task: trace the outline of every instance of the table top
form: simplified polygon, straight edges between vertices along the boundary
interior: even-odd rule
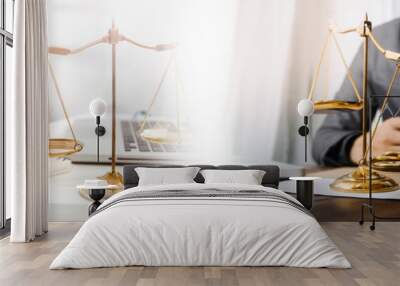
[[[315,167],[311,167],[305,168],[305,175],[308,176],[314,176],[324,178],[337,178],[346,174],[348,174],[355,170],[358,167],[327,167],[313,166]],[[400,182],[400,172],[392,172],[376,171],[381,174],[391,178],[395,180],[396,182]]]
[[[289,177],[289,180],[298,181],[312,181],[317,180],[322,178],[319,177],[304,176],[302,177]]]
[[[77,185],[76,188],[79,189],[93,190],[98,189],[109,189],[113,190],[118,189],[122,189],[123,187],[124,186],[114,185],[98,186],[92,185],[94,186],[84,185]]]

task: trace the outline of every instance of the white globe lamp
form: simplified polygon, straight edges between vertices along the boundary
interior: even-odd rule
[[[104,115],[106,111],[106,102],[98,97],[90,102],[89,108],[91,115],[95,117],[100,116],[100,117]]]
[[[297,108],[299,115],[303,117],[311,116],[314,112],[314,104],[312,100],[308,99],[303,99],[299,101]]]

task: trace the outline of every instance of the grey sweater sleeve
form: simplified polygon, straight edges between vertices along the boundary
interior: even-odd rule
[[[350,150],[355,139],[362,134],[361,129],[361,125],[362,111],[341,112],[331,111],[326,117],[313,139],[312,153],[314,158],[319,164],[332,166],[347,165],[352,165],[350,158]],[[358,51],[351,65],[352,73],[360,94],[362,97],[363,56],[363,46]],[[350,82],[346,77],[335,97],[337,99],[347,101],[358,101]],[[371,88],[368,86],[368,92],[371,92]],[[369,66],[373,66],[372,62]]]

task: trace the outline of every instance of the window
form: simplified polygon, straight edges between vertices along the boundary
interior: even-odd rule
[[[5,138],[5,130],[6,126],[5,117],[6,96],[11,92],[11,84],[12,56],[11,51],[13,44],[13,33],[14,11],[14,0],[0,0],[0,80],[0,230],[0,235],[9,229],[9,220],[10,214],[9,205],[10,199],[9,201],[10,194],[6,192],[5,183]]]

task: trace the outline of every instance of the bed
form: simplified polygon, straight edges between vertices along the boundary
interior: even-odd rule
[[[195,183],[138,186],[139,177],[136,171],[137,165],[124,166],[124,178],[125,190],[106,200],[99,208],[84,224],[71,241],[50,265],[50,269],[109,267],[140,265],[149,266],[272,266],[350,268],[350,264],[343,254],[330,239],[309,211],[291,196],[279,190],[279,168],[275,166],[258,165],[254,166],[215,166],[203,165],[197,166],[202,170],[220,169],[225,170],[265,170],[260,185],[205,183],[202,174],[198,173],[194,179]],[[182,166],[162,166],[166,168],[174,168]]]

